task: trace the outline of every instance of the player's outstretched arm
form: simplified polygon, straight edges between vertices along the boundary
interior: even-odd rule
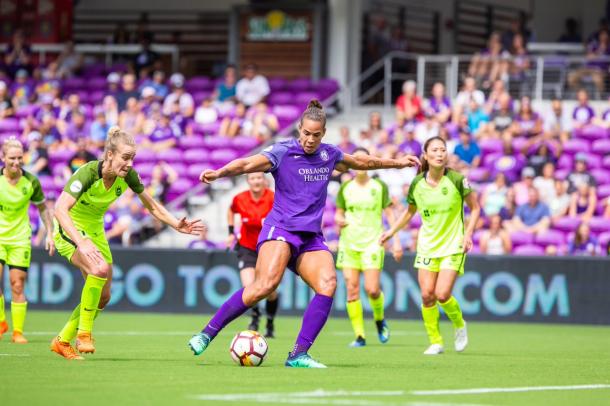
[[[395,223],[390,229],[383,233],[379,241],[381,245],[385,244],[389,239],[393,237],[396,232],[401,229],[408,224],[411,219],[416,213],[417,207],[414,205],[409,204],[408,208],[400,215],[398,219]]]
[[[53,224],[51,210],[46,206],[48,205],[44,202],[36,205],[38,209],[43,223],[46,231],[45,248],[48,252],[50,256],[54,256],[55,248],[53,237]]]
[[[201,182],[208,184],[222,177],[231,177],[247,173],[258,172],[265,172],[272,168],[272,165],[269,159],[265,156],[261,154],[257,154],[255,155],[234,160],[218,170],[207,169],[202,172],[199,178]]]
[[[464,199],[470,210],[470,216],[469,221],[464,233],[464,240],[463,244],[464,252],[467,252],[471,250],[473,245],[472,236],[477,223],[479,219],[481,210],[476,193],[471,191]]]
[[[380,158],[372,155],[362,154],[354,155],[344,154],[343,160],[336,165],[336,169],[340,171],[345,171],[349,169],[362,170],[369,170],[395,168],[401,168],[417,166],[421,164],[418,158],[413,155],[406,155],[398,159],[384,158]]]
[[[154,199],[145,191],[138,195],[142,203],[155,218],[173,228],[177,231],[186,234],[198,235],[202,231],[205,229],[205,225],[199,219],[197,220],[190,221],[185,218],[178,219],[171,214],[162,204]]]

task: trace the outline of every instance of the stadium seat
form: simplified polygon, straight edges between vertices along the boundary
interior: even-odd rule
[[[604,169],[594,169],[590,171],[591,174],[595,179],[598,185],[610,184],[610,170]]]
[[[468,175],[468,180],[472,182],[477,183],[483,182],[489,179],[489,170],[485,168],[473,168],[469,170]]]
[[[610,230],[610,219],[607,219],[602,217],[596,216],[597,217],[592,217],[589,222],[589,224],[590,228],[593,233],[600,233],[605,232]]]
[[[157,152],[156,156],[157,160],[162,161],[164,161],[170,163],[179,162],[183,160],[183,154],[181,150],[177,149],[169,149],[169,150]]]
[[[610,196],[610,184],[603,184],[597,188],[597,194],[600,199],[602,199],[606,198]]]
[[[210,136],[204,138],[204,143],[205,147],[211,150],[227,148],[230,147],[231,143],[231,139],[227,137],[221,136]]]
[[[582,221],[578,217],[562,217],[553,221],[553,228],[565,233],[570,232],[574,232]]]
[[[483,154],[498,153],[502,153],[503,149],[503,141],[498,139],[486,139],[488,140],[483,140],[478,143],[480,149]]]
[[[523,245],[515,248],[513,249],[513,253],[514,255],[525,256],[539,256],[544,255],[545,251],[544,248],[541,247],[537,245],[531,244],[526,244],[528,245]]]
[[[156,155],[154,151],[147,149],[138,149],[137,154],[135,160],[137,162],[155,162],[156,160]]]
[[[557,168],[571,170],[574,166],[574,160],[573,156],[566,154],[562,154],[559,158],[559,159],[557,163]]]
[[[535,236],[535,243],[542,246],[546,247],[550,245],[553,245],[557,247],[562,246],[565,242],[566,239],[564,233],[560,231],[551,229],[544,232],[540,233]]]
[[[511,232],[510,237],[512,242],[515,247],[523,245],[528,245],[533,243],[534,241],[534,234],[522,231],[517,231],[512,233]]]
[[[605,231],[600,234],[599,233],[598,242],[599,244],[602,249],[604,251],[610,242],[610,231]]]
[[[590,152],[590,145],[588,141],[581,139],[570,139],[563,143],[563,152],[574,155],[580,152]]]
[[[238,154],[234,151],[230,149],[219,149],[212,152],[210,156],[211,163],[222,166],[235,159],[238,157]]]
[[[231,139],[231,147],[234,149],[243,153],[250,151],[257,147],[261,143],[257,139],[252,137],[246,136],[237,136]]]
[[[193,148],[201,148],[205,146],[205,142],[203,137],[201,136],[195,135],[193,136],[184,136],[179,138],[178,141],[178,146],[183,149],[185,150]]]
[[[602,155],[606,155],[610,154],[610,139],[601,139],[594,141],[592,144],[592,150],[596,153]]]
[[[204,162],[208,162],[209,154],[208,150],[200,148],[193,149],[191,149],[184,151],[183,158],[186,164],[191,164],[199,163]]]

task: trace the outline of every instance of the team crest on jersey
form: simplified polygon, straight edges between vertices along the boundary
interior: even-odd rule
[[[371,189],[370,192],[372,196],[376,196],[376,192],[378,192],[374,189]]]
[[[329,157],[329,156],[326,150],[322,150],[320,155],[321,157],[324,161],[328,161]]]
[[[448,194],[448,190],[447,187],[443,187],[442,190],[441,189],[443,195],[447,195]]]
[[[121,196],[122,192],[122,189],[119,185],[116,189],[115,194],[116,192],[116,196]]]
[[[24,195],[28,194],[27,193],[27,189],[24,185],[21,190]]]

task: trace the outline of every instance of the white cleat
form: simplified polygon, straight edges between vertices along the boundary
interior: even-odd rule
[[[438,355],[443,353],[444,352],[444,348],[442,345],[438,344],[433,344],[428,347],[428,349],[422,354],[427,355]]]
[[[468,344],[468,339],[466,323],[464,323],[464,327],[463,328],[459,328],[455,330],[455,351],[460,352],[464,351]]]

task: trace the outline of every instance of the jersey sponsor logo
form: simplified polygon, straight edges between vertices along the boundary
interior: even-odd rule
[[[75,180],[70,186],[70,191],[74,193],[78,193],[82,190],[83,186],[81,182],[79,180]]]
[[[447,195],[448,193],[448,188],[446,187],[442,187],[442,190],[441,191],[443,195]]]
[[[331,172],[330,168],[326,167],[322,167],[318,168],[299,168],[298,173],[303,176],[303,180],[306,182],[325,181],[329,179],[330,172]]]
[[[322,150],[320,155],[321,157],[324,161],[328,161],[329,157],[329,156],[326,150]]]
[[[27,193],[27,189],[24,185],[21,190],[24,195],[28,194]]]
[[[116,196],[121,196],[122,192],[122,188],[119,186],[118,186],[115,191]]]

